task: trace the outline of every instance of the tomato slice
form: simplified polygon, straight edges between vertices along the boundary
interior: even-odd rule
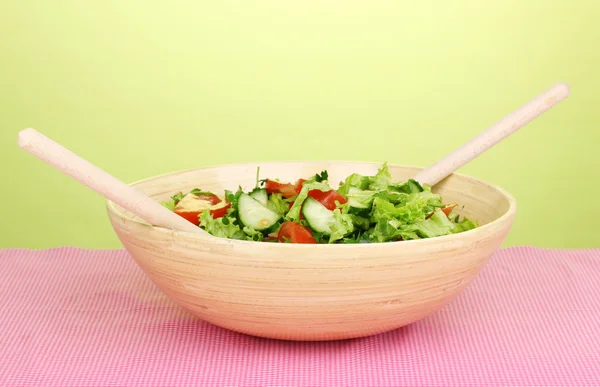
[[[297,193],[294,185],[290,183],[283,183],[272,180],[267,179],[266,182],[265,187],[268,194],[277,193],[281,193],[284,198],[290,198],[297,195]]]
[[[330,191],[312,190],[311,189],[308,193],[308,197],[309,196],[320,202],[328,195]]]
[[[174,210],[175,213],[197,226],[199,225],[199,216],[201,212],[207,209],[210,210],[212,216],[216,219],[225,216],[228,209],[231,205],[227,200],[224,204],[219,197],[211,193],[193,194],[190,193],[183,198],[177,205]]]
[[[334,190],[326,191],[325,192],[318,190],[312,190],[307,194],[321,203],[324,206],[330,210],[337,209],[336,202],[337,200],[341,204],[345,204],[348,200],[340,194]]]
[[[297,180],[295,184],[278,182],[276,181],[267,179],[265,187],[268,194],[277,193],[281,193],[284,198],[291,198],[298,195],[301,191],[306,180],[301,178]],[[331,211],[337,208],[336,201],[337,201],[341,204],[345,204],[348,200],[335,190],[324,191],[316,190],[312,190],[307,193]]]
[[[337,208],[337,206],[336,202],[343,204],[347,203],[347,199],[345,198],[337,192],[333,190],[328,193],[328,194],[321,202],[325,207],[331,210],[333,210]]]
[[[266,181],[265,188],[268,194],[277,193],[281,193],[284,198],[290,198],[298,195],[302,189],[305,179],[298,179],[295,184],[288,183],[284,183],[272,180],[267,179]]]
[[[205,200],[215,205],[221,202],[222,201],[217,195],[210,193],[203,193],[195,196],[199,198],[197,199],[204,200]]]
[[[306,182],[306,180],[301,178],[302,179],[298,179],[294,186],[296,192],[298,195],[301,191],[303,187],[304,182]]]
[[[196,211],[179,211],[175,210],[174,212],[185,219],[197,226],[199,225],[199,216],[200,212]]]
[[[178,215],[189,221],[197,226],[199,225],[199,217],[202,211],[181,211],[175,210],[174,212]],[[210,212],[213,219],[221,218],[227,214],[227,210],[231,207],[231,203],[227,203],[227,205],[214,209],[209,209]]]
[[[311,231],[307,228],[297,223],[289,221],[287,221],[282,224],[278,234],[278,238],[279,242],[284,242],[288,241],[292,243],[305,244],[315,244],[317,243],[313,236]]]
[[[227,204],[224,206],[220,207],[216,205],[212,207],[219,207],[214,209],[210,209],[211,216],[215,219],[220,218],[226,215],[227,214],[227,210],[231,207],[231,203],[227,200]]]
[[[447,205],[441,209],[444,213],[447,216],[451,215],[450,214],[454,208],[454,207],[458,206],[458,203],[455,203]]]

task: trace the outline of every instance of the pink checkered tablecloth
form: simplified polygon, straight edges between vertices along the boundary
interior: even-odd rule
[[[123,250],[98,251],[64,248],[36,251],[17,249],[0,250],[0,386],[159,386],[224,385],[230,386],[349,385],[390,386],[406,385],[425,386],[512,385],[600,386],[600,249],[580,250],[548,250],[520,247],[500,250],[463,294],[435,315],[401,329],[369,338],[335,342],[302,343],[267,340],[234,333],[197,320],[164,297]]]

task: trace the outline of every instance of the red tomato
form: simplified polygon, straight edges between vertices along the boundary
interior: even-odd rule
[[[199,216],[202,211],[185,212],[181,211],[174,211],[175,213],[194,224],[197,226],[199,225]],[[227,205],[216,209],[209,209],[212,217],[215,219],[220,218],[226,215],[228,209],[231,205],[229,202]]]
[[[208,194],[195,195],[198,199],[206,202],[207,206],[210,211],[213,218],[216,219],[222,217],[226,215],[228,208],[232,205],[227,201],[226,205],[221,204],[221,199],[217,196],[213,194],[207,193]],[[175,213],[197,226],[199,225],[199,216],[202,211],[189,211],[184,208],[180,208],[176,207],[174,210]]]
[[[296,182],[294,187],[297,194],[299,194],[303,187],[303,183],[307,180],[303,179],[298,179],[298,181]]]
[[[441,211],[448,217],[452,211],[454,207],[458,206],[457,202],[453,204],[447,205],[445,207],[441,208]],[[430,217],[434,214],[433,213],[426,217],[426,219],[432,218]]]
[[[336,203],[337,200],[340,204],[344,204],[348,201],[343,196],[334,190],[324,192],[319,190],[311,190],[308,195],[312,197],[318,201],[324,206],[330,210],[333,210],[337,208]]]
[[[174,211],[176,214],[182,217],[197,226],[199,225],[199,216],[200,212],[186,212]]]
[[[295,184],[287,183],[283,183],[267,179],[265,188],[268,194],[277,193],[281,193],[284,198],[291,198],[298,195],[302,189],[305,179],[298,179]],[[326,191],[312,190],[308,192],[308,196],[312,197],[330,210],[337,209],[336,202],[337,201],[341,204],[345,204],[348,200],[334,190]],[[291,208],[293,203],[289,204]],[[301,214],[301,219],[304,219]]]
[[[283,197],[288,198],[292,197],[297,195],[294,185],[289,183],[283,183],[267,179],[265,187],[268,194],[277,193],[281,193]]]
[[[447,205],[443,208],[442,209],[442,210],[446,216],[449,216],[453,209],[455,207],[459,204],[455,203],[452,203],[454,204]]]
[[[320,202],[322,200],[328,195],[329,191],[311,190],[308,192],[308,196],[312,197],[316,200]]]
[[[210,212],[214,220],[215,219],[222,217],[226,215],[227,211],[231,206],[231,202],[227,201],[227,205],[224,206],[219,208],[214,209],[210,209]]]
[[[282,225],[279,231],[278,238],[279,242],[284,242],[288,241],[292,243],[305,244],[315,244],[317,243],[313,236],[311,231],[307,228],[297,223],[289,221],[285,221]]]
[[[210,193],[202,193],[204,194],[196,195],[199,199],[208,201],[215,205],[221,202],[222,201],[217,195]]]

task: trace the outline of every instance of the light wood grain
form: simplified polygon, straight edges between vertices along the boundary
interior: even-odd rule
[[[426,240],[356,245],[300,245],[237,241],[218,238],[205,238],[149,225],[110,201],[107,206],[110,219],[116,233],[133,258],[156,285],[175,302],[203,320],[231,330],[262,337],[292,340],[329,340],[353,338],[372,335],[401,327],[430,315],[456,297],[473,279],[497,249],[509,231],[516,213],[516,202],[509,194],[499,188],[469,177],[454,174],[434,188],[448,202],[460,202],[459,212],[481,222],[482,227],[465,233]],[[351,173],[374,174],[381,164],[330,162],[292,162],[231,165],[179,172],[153,178],[136,183],[135,187],[156,200],[164,200],[175,192],[198,188],[219,192],[225,189],[236,189],[239,184],[248,189],[254,186],[257,165],[261,166],[261,176],[293,181],[327,169],[332,183],[338,182]],[[391,165],[390,170],[395,180],[404,180],[415,175],[421,169]]]
[[[195,226],[135,189],[131,186],[126,184],[57,143],[33,129],[29,128],[21,131],[18,136],[18,143],[21,148],[108,199],[119,204],[151,224],[202,235],[209,236],[206,232]]]
[[[542,93],[529,102],[513,112],[440,160],[417,174],[414,179],[424,184],[434,185],[498,143],[550,109],[554,106],[567,98],[569,94],[569,88],[567,84],[559,83]]]

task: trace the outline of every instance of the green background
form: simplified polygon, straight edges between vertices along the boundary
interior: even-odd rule
[[[294,1],[5,0],[0,2],[0,153],[2,175],[0,247],[40,248],[64,245],[98,248],[120,247],[107,218],[102,198],[18,148],[15,137],[22,128],[33,127],[127,182],[176,170],[243,161],[322,159],[364,160],[419,165],[430,164],[553,84],[566,81],[571,87],[570,98],[460,171],[505,187],[519,200],[519,215],[505,245],[525,244],[561,248],[598,247],[600,208],[596,203],[598,194],[600,77],[599,1],[506,0],[499,2],[472,0],[434,1]]]

